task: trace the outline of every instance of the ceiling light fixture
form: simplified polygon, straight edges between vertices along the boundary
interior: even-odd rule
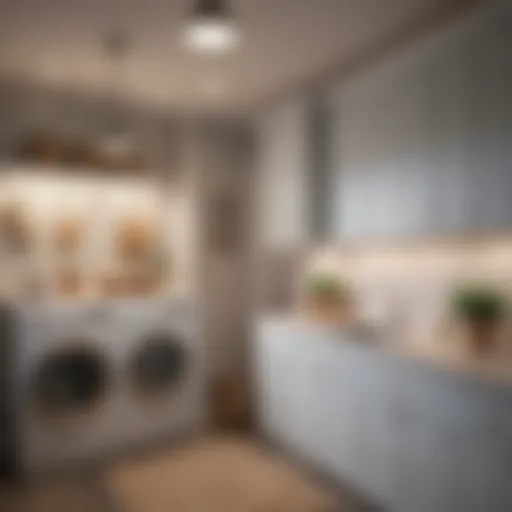
[[[194,52],[205,54],[225,54],[234,50],[238,44],[240,39],[240,32],[235,19],[229,7],[225,1],[221,0],[198,0],[189,19],[185,23],[182,38],[185,47]]]

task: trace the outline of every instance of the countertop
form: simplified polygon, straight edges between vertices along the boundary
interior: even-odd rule
[[[342,343],[358,344],[364,349],[375,350],[390,356],[408,358],[422,364],[434,365],[439,368],[477,377],[483,379],[512,385],[512,354],[497,350],[487,354],[475,355],[462,344],[454,339],[447,339],[447,335],[438,334],[430,340],[417,341],[400,339],[387,334],[378,335],[376,330],[366,329],[344,329],[334,323],[315,321],[303,315],[292,313],[268,313],[259,317],[260,321],[266,322],[286,328],[312,331],[320,334],[324,333],[327,339]]]

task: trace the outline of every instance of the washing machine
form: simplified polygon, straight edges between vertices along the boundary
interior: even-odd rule
[[[16,472],[28,475],[64,467],[80,465],[104,456],[110,449],[117,433],[118,422],[115,415],[116,387],[112,358],[107,341],[107,335],[109,331],[108,316],[102,307],[76,304],[52,304],[54,305],[12,306],[4,310],[4,330],[10,350],[11,371],[6,392],[9,399],[13,436],[12,443],[16,448],[11,455],[16,463]]]
[[[118,441],[129,449],[195,434],[202,431],[205,423],[205,376],[204,353],[197,309],[190,300],[125,300],[113,305],[114,327],[110,337],[115,361],[115,370],[119,384],[116,414],[119,421]]]

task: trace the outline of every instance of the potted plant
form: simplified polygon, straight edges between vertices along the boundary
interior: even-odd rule
[[[325,272],[323,273],[318,273],[310,277],[307,289],[308,302],[310,311],[315,318],[323,320],[336,321],[346,318],[351,301],[351,296],[348,285],[339,276]]]
[[[461,323],[471,348],[477,355],[486,352],[491,348],[495,341],[499,330],[503,322],[508,309],[508,303],[506,299],[499,291],[487,286],[470,284],[459,287],[454,292],[452,298],[452,307],[456,317]]]

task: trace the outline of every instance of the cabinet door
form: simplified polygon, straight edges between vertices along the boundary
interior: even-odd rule
[[[355,364],[351,347],[345,347],[333,346],[335,353],[328,361],[331,369],[329,386],[331,390],[326,396],[329,414],[325,419],[327,424],[324,430],[325,434],[325,445],[324,450],[326,467],[330,468],[333,472],[342,482],[346,482],[354,487],[358,486],[358,470],[360,462],[360,439],[359,435],[360,415],[360,403],[361,393],[357,368]]]
[[[304,101],[297,101],[280,107],[265,117],[260,124],[260,160],[259,165],[262,178],[262,233],[264,243],[268,246],[293,246],[304,242],[307,235],[307,184],[306,180],[307,162],[306,123],[306,106]]]
[[[425,71],[422,61],[423,47],[405,50],[387,61],[381,72],[382,77],[379,87],[383,96],[381,110],[385,113],[379,129],[384,147],[380,160],[384,170],[384,180],[389,183],[388,188],[381,187],[382,192],[387,195],[387,208],[380,212],[381,219],[390,218],[383,233],[387,236],[412,236],[424,234],[427,230],[426,210],[429,172],[426,133],[427,112],[425,110]]]
[[[304,377],[308,390],[303,399],[303,409],[308,412],[303,419],[301,444],[305,456],[318,467],[339,477],[341,481],[350,482],[354,480],[354,467],[358,462],[357,439],[357,396],[354,392],[355,382],[351,373],[350,365],[346,364],[347,360],[340,352],[340,348],[323,334],[317,343],[308,343],[309,356],[304,363],[307,368]]]
[[[307,455],[311,436],[309,427],[311,418],[314,414],[312,407],[316,399],[315,391],[311,384],[311,369],[312,362],[308,360],[311,353],[311,334],[303,329],[290,326],[282,326],[269,324],[259,331],[258,346],[260,347],[256,370],[260,423],[263,431],[280,442],[288,446],[295,452]]]
[[[315,351],[311,349],[315,344],[315,339],[319,336],[302,329],[297,329],[293,345],[290,345],[287,355],[287,367],[283,369],[282,382],[281,386],[285,388],[287,397],[285,426],[286,434],[285,442],[292,448],[294,452],[308,459],[315,461],[314,452],[314,439],[318,434],[314,420],[317,412],[315,406],[319,398],[313,383],[315,375]]]
[[[395,406],[393,376],[386,370],[382,370],[380,357],[374,361],[364,350],[349,346],[341,346],[338,342],[311,345],[311,352],[308,362],[310,369],[309,384],[311,400],[308,406],[307,428],[302,443],[303,449],[310,460],[329,473],[382,505],[390,502],[392,490],[395,486],[395,450],[397,429],[393,412]]]
[[[414,53],[403,52],[354,78],[339,90],[339,119],[337,126],[338,151],[336,176],[337,190],[337,200],[341,203],[335,210],[336,232],[339,238],[388,237],[420,233],[425,225],[425,126],[423,70]]]
[[[389,362],[379,357],[374,359],[371,355],[361,360],[362,364],[358,368],[358,377],[357,381],[362,389],[357,393],[359,399],[357,421],[357,431],[358,461],[355,467],[355,484],[368,495],[371,500],[385,508],[392,502],[393,492],[397,485],[396,474],[396,449],[398,430],[395,411],[396,407],[395,397],[396,393],[395,378],[389,367]]]
[[[512,396],[509,389],[500,390],[483,382],[468,382],[459,383],[446,389],[442,396],[447,406],[443,421],[445,436],[444,451],[448,455],[446,463],[450,471],[449,487],[447,493],[446,512],[485,512],[489,510],[496,512],[506,512],[512,509],[512,491],[510,487],[512,464],[512,447],[510,442],[511,416],[510,412]]]
[[[468,186],[467,172],[464,167],[464,133],[465,127],[463,94],[465,86],[464,82],[462,53],[463,45],[461,38],[464,34],[460,28],[454,32],[445,33],[425,45],[424,60],[426,139],[428,155],[426,173],[427,179],[427,221],[428,231],[434,234],[440,234],[456,232],[466,228],[468,216],[467,196]]]
[[[275,348],[280,340],[265,326],[259,326],[256,338],[256,348],[255,353],[254,369],[257,403],[259,424],[262,431],[274,437],[282,437],[279,428],[282,423],[283,405],[286,401],[286,397],[279,385],[279,382],[282,370],[282,358],[275,354]]]
[[[500,399],[500,392],[495,389],[485,390],[486,383],[439,372],[419,372],[404,371],[403,376],[408,384],[397,389],[401,405],[399,412],[399,439],[397,461],[397,480],[399,484],[391,507],[398,512],[482,512],[505,512],[512,508],[512,493],[509,486],[512,464],[512,447],[509,440],[511,426],[510,401],[512,397],[508,389]]]
[[[330,135],[332,131],[332,125],[335,118],[336,110],[325,93],[313,93],[308,101],[307,128],[308,157],[307,164],[308,214],[309,228],[309,235],[313,243],[329,242],[330,230],[330,204],[329,197],[331,193],[331,160],[332,156]]]
[[[469,207],[469,228],[480,230],[495,229],[500,230],[512,227],[512,208],[510,204],[510,190],[512,190],[512,110],[510,97],[512,85],[512,38],[510,27],[512,20],[512,9],[509,7],[500,11],[493,12],[472,28],[465,41],[463,60],[464,66],[464,81],[467,85],[464,92],[465,128],[465,164],[470,182],[468,199]]]
[[[411,368],[403,370],[400,376],[403,385],[397,387],[397,398],[399,405],[397,412],[397,420],[399,436],[396,448],[396,475],[399,485],[395,487],[395,491],[392,501],[392,509],[398,512],[457,512],[448,508],[448,494],[453,477],[452,472],[453,466],[445,424],[450,405],[443,397],[444,386],[438,382],[435,373],[419,372]]]
[[[369,144],[368,135],[369,130],[368,105],[364,105],[364,91],[360,87],[359,81],[356,80],[346,85],[339,91],[338,100],[338,113],[333,145],[336,150],[335,160],[334,195],[333,199],[335,206],[332,210],[334,216],[333,223],[335,235],[339,240],[350,239],[365,235],[372,231],[372,214],[371,210],[373,201],[371,185],[369,178],[371,169],[368,160],[364,158],[365,152],[365,144]]]
[[[456,24],[386,59],[352,78],[338,90],[339,118],[334,139],[337,143],[336,193],[333,225],[337,238],[381,237],[429,235],[466,231],[511,229],[512,225],[512,202],[509,197],[512,186],[512,102],[509,97],[512,86],[512,3],[501,1]]]

